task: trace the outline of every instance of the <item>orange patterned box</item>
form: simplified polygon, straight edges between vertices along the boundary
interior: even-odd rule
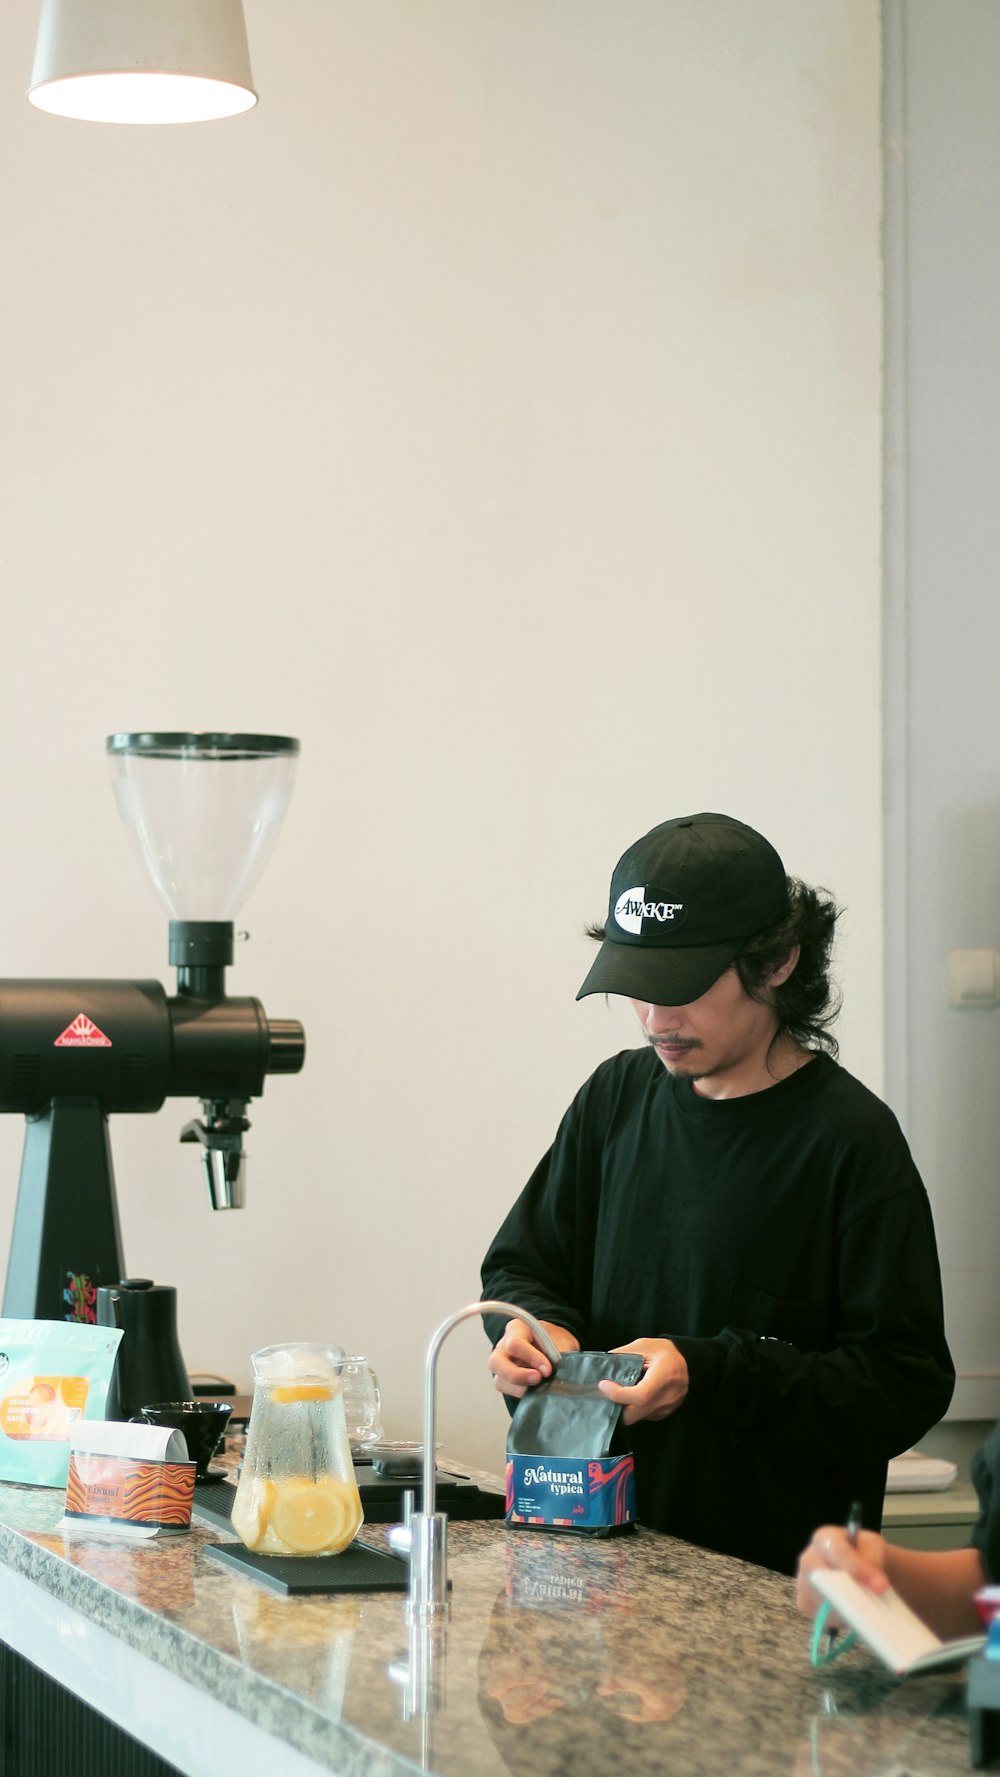
[[[64,1518],[77,1521],[101,1521],[147,1529],[181,1529],[190,1526],[196,1468],[194,1463],[150,1460],[71,1449]]]

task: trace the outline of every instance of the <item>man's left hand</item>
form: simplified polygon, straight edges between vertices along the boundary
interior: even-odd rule
[[[609,1399],[623,1405],[623,1423],[629,1425],[645,1419],[663,1419],[675,1412],[687,1395],[689,1384],[688,1366],[685,1359],[672,1341],[664,1339],[640,1339],[614,1349],[620,1353],[641,1354],[645,1360],[645,1369],[638,1383],[632,1386],[624,1386],[603,1380],[598,1383],[598,1390]]]

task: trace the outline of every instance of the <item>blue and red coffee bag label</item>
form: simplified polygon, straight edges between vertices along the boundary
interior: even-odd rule
[[[511,1524],[604,1533],[636,1521],[634,1461],[630,1454],[590,1459],[508,1454],[506,1472],[506,1518]]]

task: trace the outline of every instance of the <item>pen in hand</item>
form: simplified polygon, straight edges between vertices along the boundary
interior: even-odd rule
[[[859,1534],[863,1524],[863,1506],[861,1501],[856,1500],[851,1503],[845,1527],[846,1536],[851,1547],[857,1548]],[[829,1655],[838,1637],[839,1631],[836,1627],[830,1627],[826,1632],[826,1639],[824,1649],[825,1655]]]

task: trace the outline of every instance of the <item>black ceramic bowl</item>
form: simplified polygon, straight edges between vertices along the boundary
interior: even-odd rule
[[[197,1480],[208,1479],[210,1463],[222,1440],[232,1408],[232,1402],[197,1399],[193,1400],[149,1404],[143,1407],[137,1417],[152,1425],[180,1430],[185,1437],[190,1458],[196,1463]]]

